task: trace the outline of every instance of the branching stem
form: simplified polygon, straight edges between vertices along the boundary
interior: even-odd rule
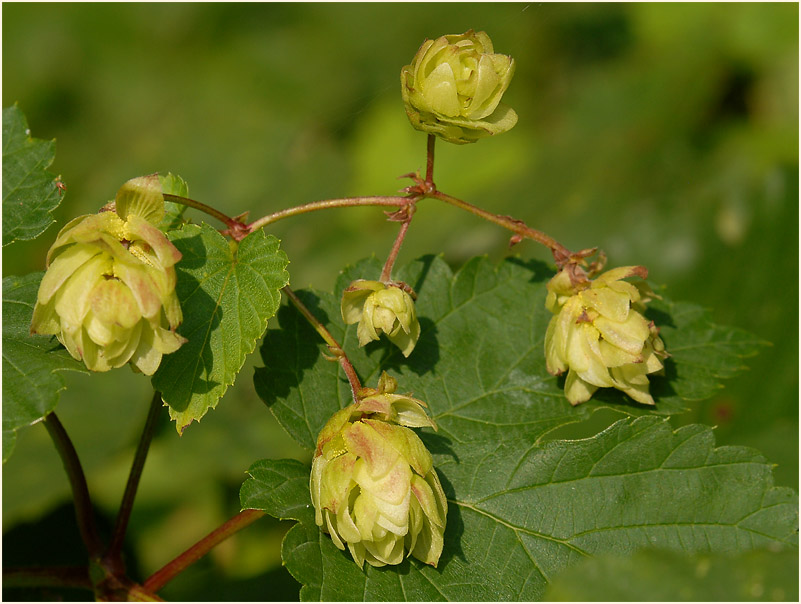
[[[329,349],[336,358],[345,373],[351,387],[354,402],[358,399],[358,395],[362,389],[362,386],[355,369],[348,358],[344,350],[320,321],[308,309],[289,286],[285,286],[283,290],[291,302],[301,313],[323,339],[327,344]]]
[[[262,510],[246,509],[234,516],[194,545],[149,577],[142,586],[145,591],[155,593],[162,589],[166,584],[186,568],[200,559],[214,547],[232,535],[248,526],[266,514]]]
[[[76,451],[66,431],[54,412],[50,412],[45,417],[43,422],[54,443],[59,454],[68,477],[72,491],[78,527],[83,541],[87,548],[90,558],[97,559],[102,555],[103,545],[98,535],[96,526],[94,513],[84,473]]]
[[[160,392],[156,391],[152,399],[143,431],[134,458],[118,514],[112,540],[106,555],[106,559],[121,566],[121,552],[136,493],[152,439],[154,434],[159,414],[163,406]]]

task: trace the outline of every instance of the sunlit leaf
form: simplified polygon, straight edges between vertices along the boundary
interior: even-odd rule
[[[170,232],[170,238],[184,256],[175,268],[179,279],[176,288],[185,318],[178,332],[188,340],[177,352],[165,356],[153,379],[153,384],[170,408],[170,417],[176,421],[176,429],[181,432],[194,420],[200,420],[207,411],[215,406],[242,367],[246,357],[254,348],[280,303],[280,289],[288,282],[287,257],[279,248],[279,240],[260,231],[250,234],[237,245],[227,240],[210,226],[185,225],[179,230]]]

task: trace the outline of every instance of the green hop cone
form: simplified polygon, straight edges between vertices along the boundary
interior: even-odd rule
[[[452,143],[463,144],[510,130],[516,123],[518,118],[514,110],[500,102],[514,74],[514,60],[508,56],[494,53],[492,42],[486,33],[470,30],[460,35],[446,35],[423,43],[410,65],[403,67],[401,73],[402,95],[408,117],[414,128],[436,135]]]
[[[409,357],[420,336],[420,328],[415,309],[414,302],[410,294],[400,287],[392,284],[388,285],[381,282],[360,279],[353,282],[345,289],[341,303],[341,313],[346,324],[358,323],[357,333],[360,347],[379,338],[381,333],[385,333],[392,343],[400,348],[404,356]]]
[[[554,314],[548,326],[545,338],[546,369],[553,375],[560,375],[566,371],[565,394],[572,405],[588,401],[599,387],[611,387],[621,390],[633,399],[643,404],[653,405],[654,401],[649,392],[648,374],[663,370],[662,359],[668,356],[654,324],[643,317],[644,305],[654,295],[644,282],[636,285],[622,280],[634,276],[647,278],[647,270],[640,266],[614,268],[590,282],[573,285],[567,270],[561,270],[547,285],[546,307]]]
[[[410,427],[436,426],[423,409],[424,403],[409,396],[393,394],[396,382],[384,374],[379,383],[379,389],[368,393],[364,398],[334,414],[319,434],[310,477],[310,487],[317,525],[330,535],[335,545],[343,551],[346,546],[361,569],[365,561],[372,566],[396,565],[410,555],[429,565],[437,566],[442,550],[447,511],[447,502],[429,452],[421,440]]]
[[[186,340],[175,332],[182,320],[182,312],[175,292],[176,276],[174,266],[182,255],[155,225],[164,214],[164,202],[158,175],[130,179],[118,192],[115,202],[94,215],[81,216],[68,223],[59,233],[47,256],[47,271],[41,282],[31,324],[31,333],[57,336],[73,357],[84,362],[87,368],[94,371],[107,371],[130,362],[135,369],[149,376],[156,371],[163,355],[176,351]]]

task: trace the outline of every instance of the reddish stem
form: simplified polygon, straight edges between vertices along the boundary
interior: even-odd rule
[[[301,313],[327,344],[329,349],[334,355],[345,373],[351,387],[354,402],[358,400],[358,393],[363,389],[359,378],[354,368],[348,358],[344,350],[331,334],[303,303],[289,286],[285,286],[283,290],[291,302]]]
[[[98,535],[95,520],[94,513],[84,473],[76,451],[66,431],[54,412],[46,414],[43,423],[51,437],[61,458],[71,486],[78,527],[83,541],[87,548],[90,558],[97,559],[102,555],[103,545]]]
[[[380,275],[380,281],[387,283],[391,280],[391,272],[400,250],[402,244],[404,240],[410,224],[414,210],[414,205],[410,205],[408,208],[408,216],[402,223],[398,234]]]
[[[136,493],[148,452],[155,430],[159,414],[163,406],[160,392],[156,391],[152,399],[145,424],[132,465],[119,511],[111,543],[105,557],[116,568],[122,569],[121,552]]]
[[[248,526],[266,514],[262,510],[246,509],[234,516],[148,578],[142,586],[145,591],[155,593],[162,589],[166,584],[181,572],[204,556],[214,547],[237,532]]]
[[[571,252],[561,244],[551,237],[540,231],[527,226],[524,222],[511,217],[492,213],[454,197],[443,193],[439,191],[435,191],[428,196],[465,210],[475,215],[505,228],[517,234],[541,243],[550,249],[559,265],[571,258]]]
[[[367,197],[359,197],[335,199],[312,202],[291,208],[285,209],[263,217],[247,225],[248,232],[252,232],[264,226],[285,218],[319,210],[333,208],[367,206],[401,207],[409,203],[409,198],[397,196],[369,196]]]
[[[431,189],[435,190],[436,188],[433,182],[434,152],[436,136],[432,134],[428,134],[427,141],[427,151],[426,184],[430,185]]]

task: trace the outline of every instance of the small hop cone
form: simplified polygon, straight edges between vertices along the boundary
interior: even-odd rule
[[[464,144],[507,131],[515,125],[518,119],[515,111],[501,102],[501,98],[508,87],[514,73],[514,60],[508,56],[494,53],[492,42],[486,33],[469,30],[463,34],[442,36],[434,40],[426,40],[416,54],[411,64],[403,67],[401,73],[402,95],[408,117],[414,128],[433,134],[455,144]]]
[[[341,303],[341,313],[346,324],[358,323],[357,333],[360,347],[380,338],[381,333],[385,333],[392,343],[399,347],[405,357],[410,355],[420,337],[420,328],[412,297],[400,287],[385,284],[378,281],[356,280],[344,291]]]
[[[174,266],[182,256],[156,225],[164,213],[164,202],[158,175],[152,175],[129,180],[119,191],[115,202],[97,214],[78,217],[67,224],[59,233],[47,256],[47,271],[41,282],[31,324],[31,333],[56,336],[75,359],[82,360],[91,371],[106,371],[130,363],[134,369],[151,376],[158,367],[163,355],[176,351],[185,341],[176,331],[182,320],[182,312],[175,291],[176,277]]]
[[[662,359],[668,356],[654,324],[646,320],[642,314],[645,304],[654,295],[643,282],[638,286],[622,280],[631,276],[647,277],[645,267],[620,267],[606,272],[591,282],[574,286],[566,270],[559,271],[548,284],[546,307],[554,314],[547,328],[545,339],[546,367],[551,374],[558,375],[568,371],[564,392],[572,405],[588,401],[599,387],[611,387],[621,390],[633,399],[643,404],[653,405],[654,401],[649,392],[648,374],[663,370]]]
[[[410,427],[436,426],[423,409],[424,403],[409,396],[395,395],[393,381],[383,379],[381,385],[358,402],[334,414],[319,434],[310,477],[310,489],[317,525],[330,535],[335,545],[343,551],[346,546],[361,569],[365,561],[372,566],[396,565],[410,555],[429,565],[437,566],[442,550],[447,511],[447,502],[428,450]]]

